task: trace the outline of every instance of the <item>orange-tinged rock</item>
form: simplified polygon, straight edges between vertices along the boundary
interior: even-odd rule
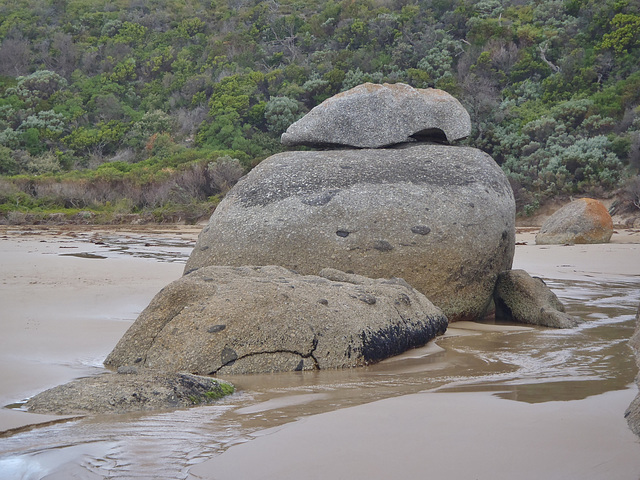
[[[574,201],[561,208],[545,221],[536,237],[536,244],[587,244],[608,243],[613,233],[613,221],[606,207],[598,200],[587,198],[583,198]]]

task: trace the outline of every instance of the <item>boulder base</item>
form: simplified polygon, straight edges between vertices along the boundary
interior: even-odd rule
[[[428,299],[400,279],[374,280],[329,269],[322,272],[322,276],[301,276],[278,266],[255,267],[214,267],[200,268],[165,287],[152,301],[126,333],[105,361],[108,366],[136,365],[168,371],[186,371],[202,374],[241,374],[352,367],[366,365],[422,345],[447,329],[447,319]]]
[[[565,313],[564,306],[557,297],[546,285],[542,279],[531,276],[523,270],[510,270],[501,273],[498,277],[494,297],[496,309],[496,318],[511,321],[557,328],[571,328],[577,325],[577,320]]]
[[[334,145],[362,148],[378,148],[424,138],[445,136],[448,142],[467,137],[471,130],[470,116],[460,102],[445,91],[434,89],[417,89],[405,84],[379,84],[365,83],[330,98],[314,108],[305,116],[290,126],[281,138],[282,143],[289,146],[302,145],[319,146]]]
[[[490,156],[474,148],[421,144],[403,148],[281,153],[264,160],[236,185],[220,204],[203,230],[185,268],[185,273],[210,265],[280,265],[303,274],[314,275],[326,266],[374,278],[401,277],[441,308],[450,321],[479,319],[490,302],[498,273],[511,267],[515,245],[515,204],[511,188],[503,172]]]
[[[120,413],[187,407],[200,404],[210,403],[234,391],[232,384],[211,378],[181,373],[169,373],[136,368],[131,366],[120,369],[118,374],[106,374],[79,379],[53,388],[32,397],[25,405],[29,412],[60,415]]]
[[[536,244],[587,244],[608,243],[613,233],[613,221],[606,207],[600,202],[594,199],[584,198],[573,201],[561,208],[545,221],[536,237]]]

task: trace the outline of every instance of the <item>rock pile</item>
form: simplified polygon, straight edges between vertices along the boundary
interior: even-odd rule
[[[441,308],[450,321],[481,319],[489,305],[498,273],[511,268],[515,244],[515,204],[511,187],[498,165],[486,154],[477,149],[439,144],[445,139],[459,139],[470,133],[469,115],[459,102],[444,92],[434,89],[418,90],[403,84],[381,85],[365,84],[327,100],[289,128],[282,138],[287,145],[343,145],[341,150],[290,152],[275,155],[262,162],[233,188],[221,203],[202,232],[185,269],[186,273],[210,265],[279,265],[312,276],[326,266],[373,278],[401,277]]]
[[[227,194],[202,232],[185,269],[185,275],[158,294],[104,362],[111,366],[130,366],[205,374],[234,374],[350,367],[369,364],[421,345],[445,331],[448,321],[480,319],[489,308],[499,273],[510,270],[515,246],[515,201],[505,174],[488,155],[476,149],[441,144],[469,134],[469,115],[454,98],[438,90],[417,90],[405,85],[364,85],[329,99],[291,127],[282,138],[288,144],[344,146],[341,150],[290,152],[275,155],[262,162]],[[505,292],[500,305],[508,305],[518,320],[554,323],[519,311]],[[542,283],[530,291],[538,295],[553,295]],[[551,302],[556,309],[551,316],[561,318],[559,302]],[[522,296],[528,285],[510,289]]]
[[[553,244],[587,244],[608,243],[613,233],[613,221],[606,207],[598,200],[587,198],[582,198],[569,203],[557,211],[545,221],[536,237],[536,244],[542,245]]]

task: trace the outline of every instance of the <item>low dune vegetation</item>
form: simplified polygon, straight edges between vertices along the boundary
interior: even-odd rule
[[[278,138],[293,121],[327,98],[365,82],[406,83],[418,88],[437,87],[457,97],[471,114],[473,131],[464,144],[480,148],[490,154],[510,178],[520,215],[533,214],[548,198],[583,194],[602,197],[618,194],[623,208],[639,210],[636,191],[640,154],[640,5],[632,0],[454,1],[337,0],[224,1],[212,0],[133,2],[121,0],[0,0],[0,223],[27,223],[47,221],[118,222],[192,222],[209,215],[237,178],[269,155],[284,150]]]

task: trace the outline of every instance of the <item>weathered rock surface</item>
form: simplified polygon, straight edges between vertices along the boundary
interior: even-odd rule
[[[536,244],[585,244],[608,243],[613,233],[613,221],[606,207],[600,202],[594,199],[584,198],[573,201],[561,208],[545,221],[536,237]]]
[[[184,271],[189,272],[208,265],[280,265],[303,274],[316,274],[326,266],[374,278],[401,277],[440,307],[451,321],[476,319],[482,316],[490,301],[498,273],[511,268],[515,245],[515,204],[511,187],[501,169],[487,154],[473,148],[418,144],[404,148],[302,152],[287,152],[270,157],[258,165],[231,190],[220,204],[203,230]]]
[[[327,145],[338,145],[362,148],[377,148],[429,137],[444,135],[449,142],[466,137],[470,134],[471,126],[469,114],[459,101],[444,91],[436,89],[417,89],[405,84],[387,84],[381,85],[366,83],[330,98],[314,108],[305,116],[290,126],[281,138],[282,143],[289,146],[300,145],[320,146]]]
[[[120,369],[118,374],[106,374],[79,379],[47,390],[31,398],[25,405],[28,411],[36,413],[65,415],[114,413],[114,414],[186,407],[201,404],[210,403],[234,391],[233,386],[229,383],[210,378],[182,373],[169,373],[136,368],[129,366]]]
[[[498,277],[494,295],[494,300],[496,308],[496,318],[524,323],[557,328],[571,328],[577,325],[577,320],[566,313],[563,305],[557,297],[547,286],[542,279],[531,276],[523,270],[510,270],[501,273]]]
[[[236,374],[352,367],[369,364],[424,344],[447,329],[447,318],[424,297],[401,279],[374,280],[329,269],[322,272],[322,276],[302,276],[276,266],[254,267],[213,267],[200,268],[165,287],[152,301],[126,333],[105,361],[106,366],[137,365],[170,371],[186,371],[203,374]]]
[[[636,435],[640,437],[640,392],[630,405],[625,414],[629,427]],[[640,305],[636,315],[636,329],[629,342],[629,344],[634,351],[637,365],[640,369]],[[640,390],[640,372],[636,378],[636,384]]]

